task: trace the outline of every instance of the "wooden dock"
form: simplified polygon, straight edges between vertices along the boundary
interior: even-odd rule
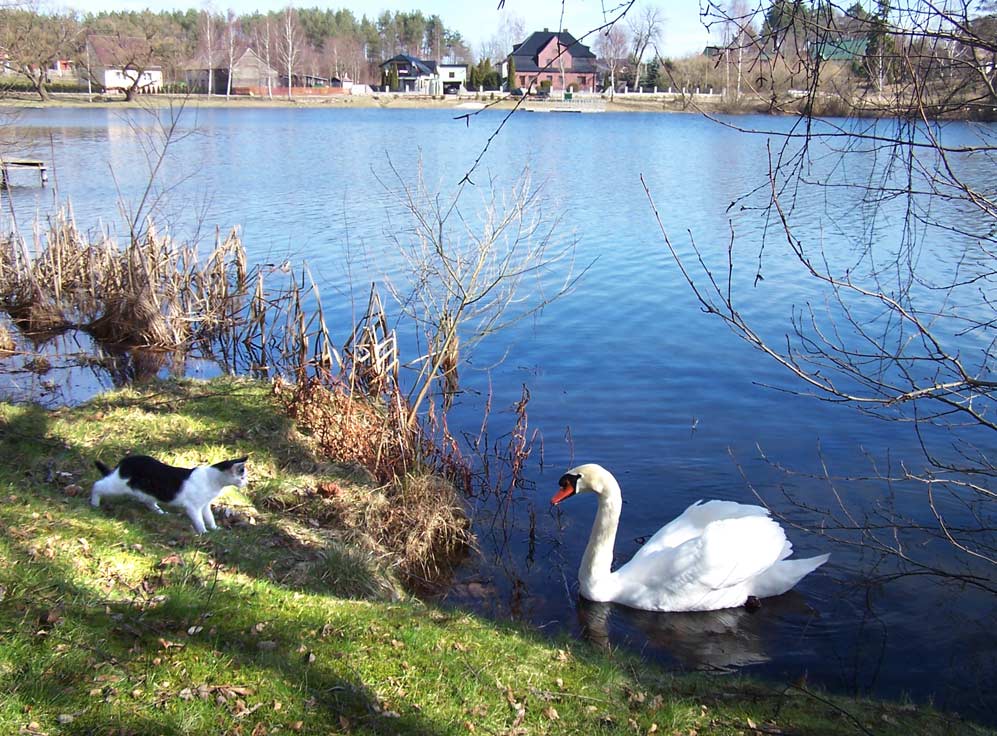
[[[577,95],[570,99],[553,98],[538,98],[532,97],[523,104],[523,110],[530,112],[588,113],[605,112],[606,104],[603,98],[595,96],[588,96],[581,97]]]
[[[47,168],[44,162],[40,160],[28,159],[0,159],[0,189],[5,189],[9,188],[11,180],[10,178],[11,170],[18,169],[33,169],[39,172],[41,185],[45,186],[48,180]]]

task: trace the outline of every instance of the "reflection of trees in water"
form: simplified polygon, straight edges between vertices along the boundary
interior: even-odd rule
[[[12,328],[9,332],[15,343],[14,351],[0,356],[0,395],[9,400],[38,402],[47,405],[72,405],[88,399],[94,393],[109,385],[118,388],[156,378],[165,370],[171,375],[184,375],[187,370],[187,355],[182,352],[118,347],[102,345],[85,333],[77,330],[25,333]]]
[[[184,371],[184,355],[175,352],[134,349],[117,349],[104,347],[100,349],[100,359],[91,364],[95,371],[102,369],[106,371],[114,387],[119,388],[132,384],[147,381],[158,376],[161,370],[169,366],[171,375],[182,375]]]

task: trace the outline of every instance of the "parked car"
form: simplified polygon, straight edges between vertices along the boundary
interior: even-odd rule
[[[516,87],[510,90],[509,95],[516,97],[522,97],[524,94],[524,89]]]
[[[542,99],[550,98],[550,92],[549,88],[542,87],[535,90],[532,94],[536,97]]]

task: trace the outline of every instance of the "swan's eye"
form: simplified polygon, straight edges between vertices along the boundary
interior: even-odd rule
[[[580,477],[579,475],[565,474],[558,481],[559,490],[551,500],[551,503],[555,505],[577,493],[576,482]]]

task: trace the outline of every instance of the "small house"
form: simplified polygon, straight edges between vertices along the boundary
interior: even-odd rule
[[[145,38],[95,34],[87,37],[85,53],[85,64],[79,67],[80,76],[89,74],[89,79],[107,91],[115,91],[126,92],[130,90],[154,93],[162,91],[163,81],[162,67],[153,59],[153,50],[149,41]]]
[[[451,64],[441,63],[437,66],[441,89],[442,94],[458,94],[466,87],[467,81],[468,69],[466,64]]]
[[[523,42],[514,47],[509,57],[513,63],[516,77],[510,85],[525,88],[548,88],[553,91],[565,91],[569,90],[594,92],[598,82],[598,73],[595,54],[585,45],[581,43],[565,30],[554,32],[545,29],[533,33]],[[508,60],[502,64],[502,76],[508,78]]]
[[[397,74],[398,90],[428,94],[432,92],[431,86],[432,82],[439,79],[437,61],[421,60],[406,54],[399,54],[384,62],[380,65],[384,78],[389,78],[393,73]]]
[[[247,94],[251,91],[278,86],[278,72],[270,66],[251,48],[243,46],[232,55],[234,60],[229,70],[229,54],[227,50],[216,51],[212,54],[202,53],[190,61],[185,68],[185,76],[189,89],[196,92],[224,95],[229,91],[229,77],[231,76],[231,94]]]

